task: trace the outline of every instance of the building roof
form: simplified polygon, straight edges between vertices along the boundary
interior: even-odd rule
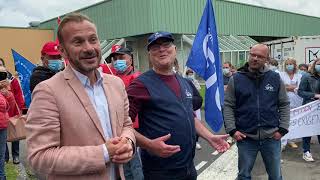
[[[106,0],[95,4],[75,11],[88,15],[97,24],[99,35],[101,39],[111,39],[134,36],[151,33],[160,30],[169,31],[176,34],[195,34],[205,5],[205,0],[136,0]],[[224,35],[238,35],[261,36],[287,37],[294,35],[315,35],[319,34],[318,29],[320,29],[320,18],[309,16],[262,7],[255,6],[246,4],[221,0],[213,0],[216,18],[218,33]],[[41,23],[40,27],[56,29],[56,18],[49,20]]]

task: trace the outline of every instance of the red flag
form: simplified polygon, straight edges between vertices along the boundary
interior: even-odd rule
[[[59,25],[61,21],[60,16],[57,18],[57,24]]]
[[[65,67],[69,64],[69,60],[68,59],[64,59],[64,63]],[[60,15],[59,17],[58,15],[57,22],[58,27],[59,26],[61,21]],[[54,41],[58,44],[56,45],[59,45],[59,41],[57,37],[56,36],[56,41]]]
[[[60,16],[57,18],[57,24],[59,27],[59,25],[61,21]],[[56,38],[55,42],[59,45],[59,41],[57,37]]]
[[[118,51],[121,47],[120,45],[113,45],[111,49],[111,53]]]

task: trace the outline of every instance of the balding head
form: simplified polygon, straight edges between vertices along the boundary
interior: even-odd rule
[[[269,50],[267,46],[263,44],[257,44],[251,47],[253,48],[250,49],[249,62],[249,66],[251,70],[256,71],[257,71],[262,68],[269,58]]]

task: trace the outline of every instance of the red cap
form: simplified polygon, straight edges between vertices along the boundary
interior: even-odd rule
[[[41,54],[54,55],[60,55],[60,52],[58,50],[58,44],[55,42],[48,42],[42,47]]]
[[[113,45],[111,49],[111,53],[113,53],[117,51],[121,48],[123,48],[119,45]]]

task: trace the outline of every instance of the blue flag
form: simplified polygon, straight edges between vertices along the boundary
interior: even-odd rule
[[[192,48],[187,61],[187,66],[194,71],[205,80],[206,89],[205,98],[205,118],[208,124],[215,132],[219,131],[223,123],[222,109],[223,103],[224,87],[223,82],[222,69],[219,55],[219,51],[217,33],[214,13],[211,0],[207,0],[207,1],[198,29],[197,33],[194,40]]]
[[[31,98],[30,81],[30,77],[32,73],[33,70],[36,66],[29,61],[25,58],[12,49],[12,52],[13,58],[15,62],[15,68],[18,73],[22,90],[23,92],[26,106],[29,107],[29,106],[31,102]]]

